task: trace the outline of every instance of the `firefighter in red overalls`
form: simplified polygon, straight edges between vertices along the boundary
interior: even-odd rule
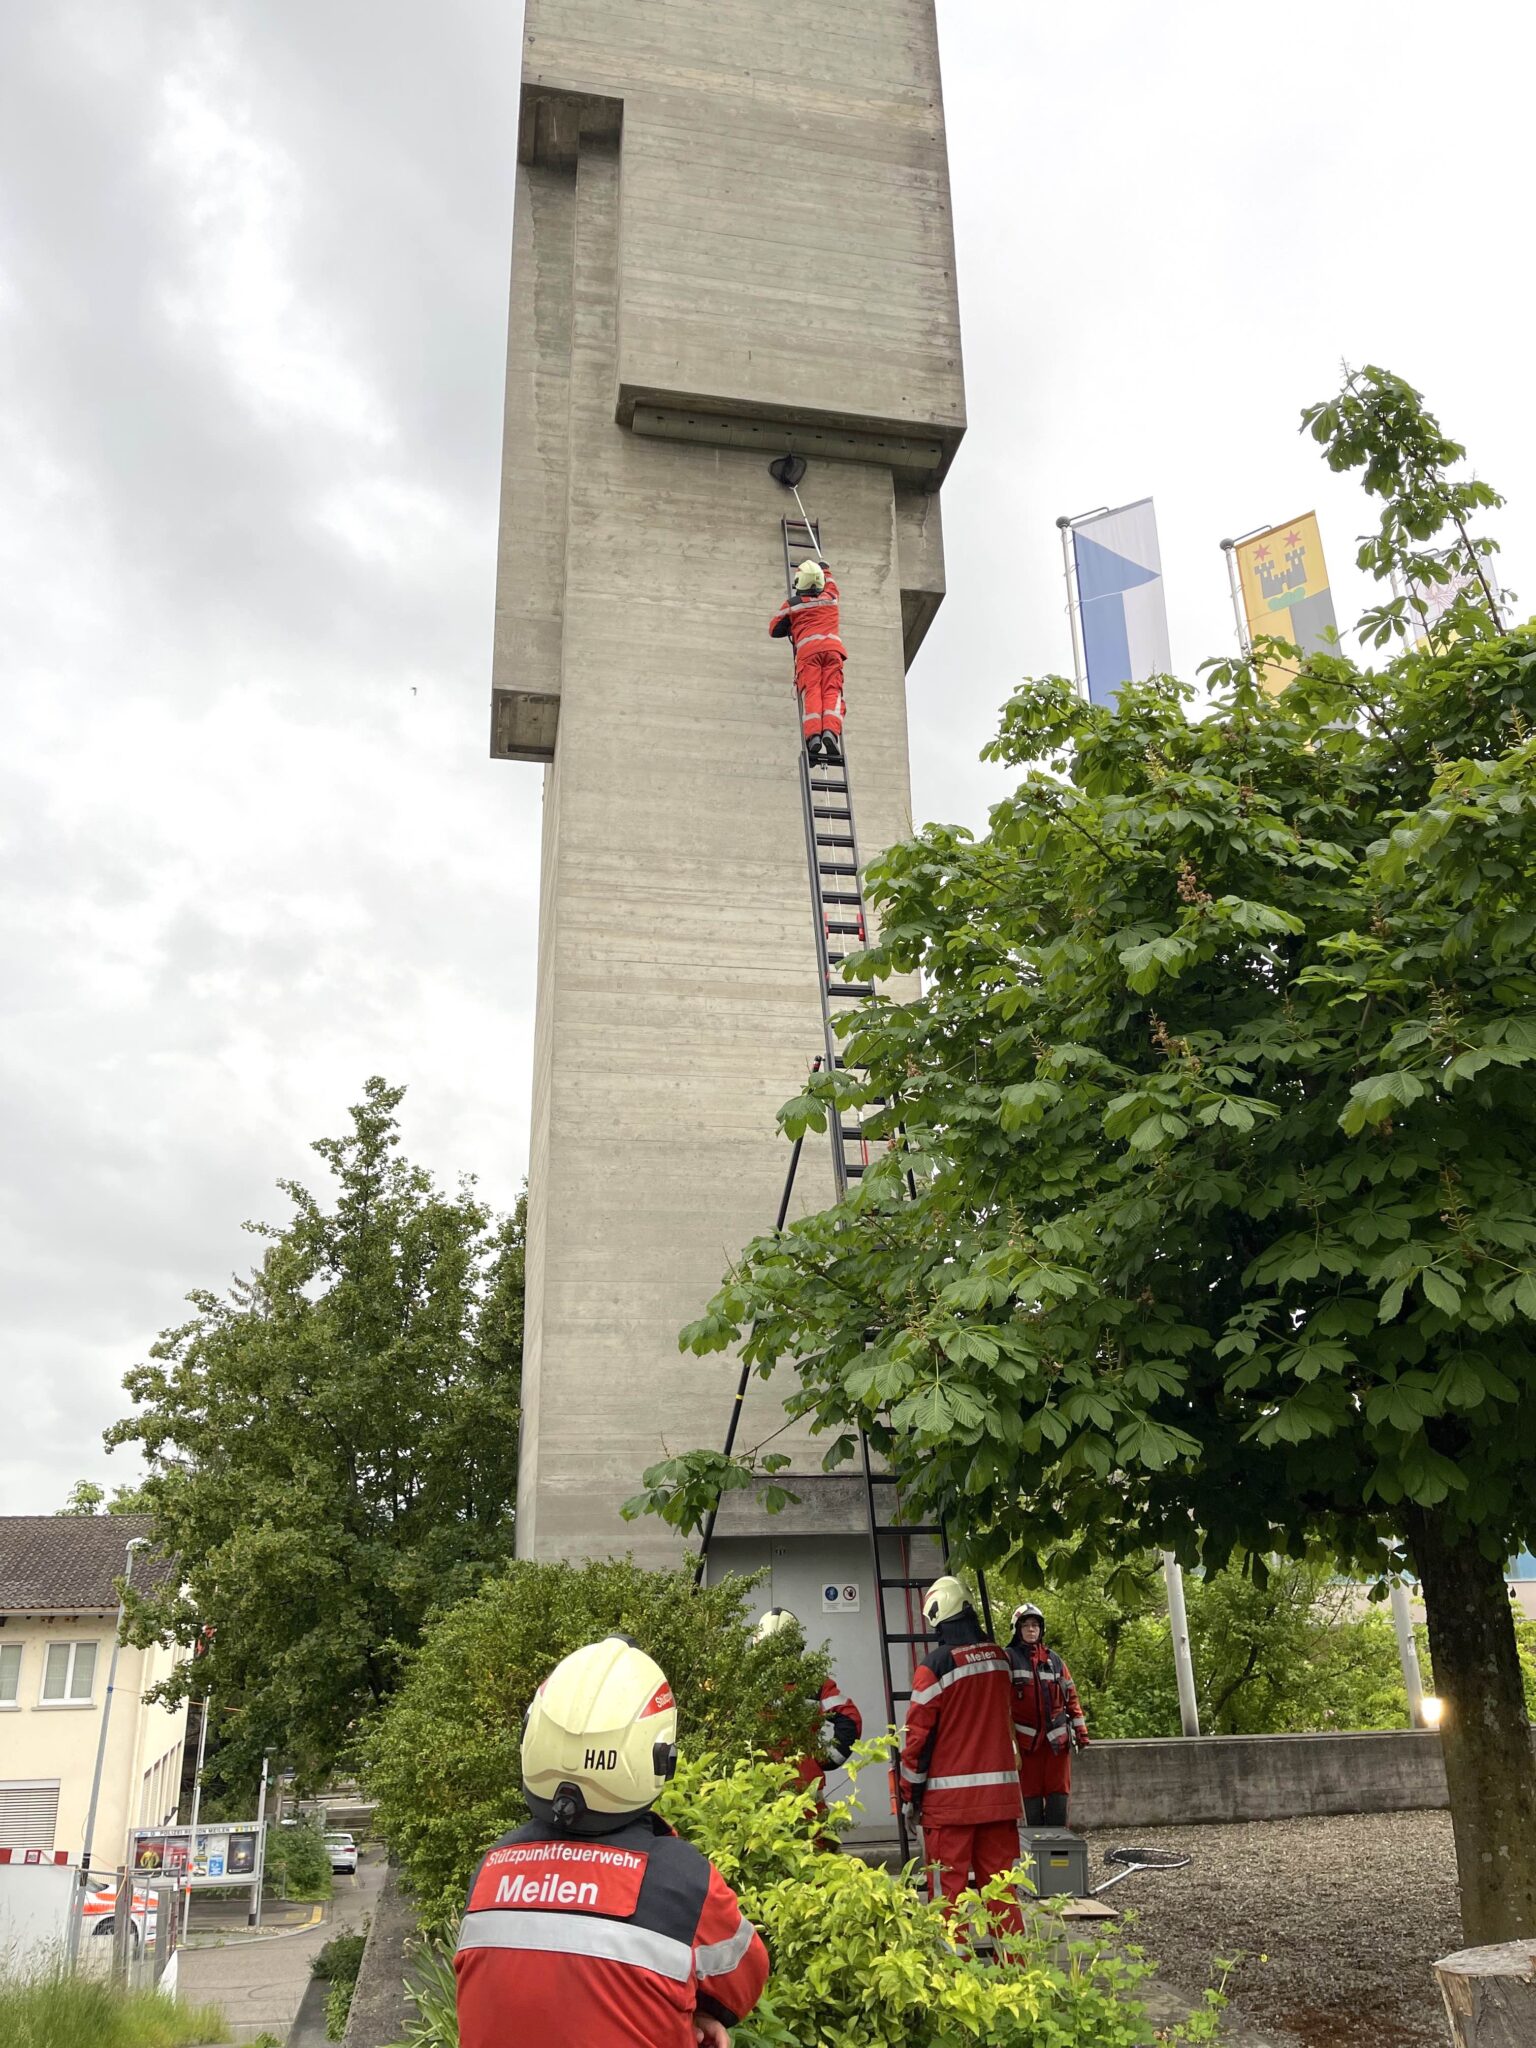
[[[953,1901],[973,1878],[978,1888],[1018,1863],[1021,1802],[1012,1721],[1012,1682],[1007,1654],[985,1636],[963,1584],[948,1575],[937,1580],[924,1596],[923,1616],[939,1643],[915,1669],[900,1757],[901,1796],[921,1825],[932,1894]],[[994,1909],[997,1922],[1010,1932],[1022,1930],[1022,1916],[1016,1903]]]
[[[1012,1668],[1014,1731],[1020,1757],[1020,1786],[1027,1826],[1063,1827],[1067,1826],[1073,1747],[1087,1747],[1089,1738],[1079,1696],[1069,1669],[1059,1654],[1046,1645],[1044,1612],[1031,1602],[1015,1608],[1008,1657]]]
[[[846,649],[840,634],[839,588],[820,561],[810,557],[800,563],[794,573],[792,594],[774,614],[769,629],[772,637],[789,637],[794,649],[795,687],[800,697],[804,743],[810,761],[842,762],[841,738],[844,712],[843,673]]]
[[[767,1951],[718,1869],[649,1811],[676,1766],[676,1706],[663,1671],[628,1638],[613,1636],[577,1651],[556,1666],[530,1705],[522,1740],[523,1791],[534,1819],[490,1848],[473,1877],[454,1961],[460,2048],[507,2048],[507,2044],[580,2044],[580,2048],[730,2048],[727,2030],[755,2007],[769,1976]]]
[[[845,1763],[862,1734],[862,1718],[858,1706],[830,1676],[822,1685],[819,1700],[823,1738],[829,1759],[835,1768]],[[796,1760],[797,1784],[814,1794],[818,1809],[825,1809],[826,1764],[821,1754],[807,1754]],[[755,1626],[753,1643],[761,1643],[789,1629],[804,1638],[798,1617],[788,1608],[775,1607],[769,1610]]]

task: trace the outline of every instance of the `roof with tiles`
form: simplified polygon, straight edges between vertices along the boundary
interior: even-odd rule
[[[125,1572],[125,1548],[130,1538],[151,1536],[152,1517],[142,1514],[0,1516],[0,1614],[112,1611],[117,1606],[116,1582]],[[135,1556],[134,1586],[144,1591],[174,1574],[174,1561],[152,1551]]]

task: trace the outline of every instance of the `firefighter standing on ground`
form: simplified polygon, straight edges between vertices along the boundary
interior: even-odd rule
[[[1019,1780],[1027,1826],[1067,1826],[1073,1747],[1087,1747],[1089,1738],[1077,1689],[1063,1658],[1046,1644],[1044,1612],[1031,1602],[1015,1608],[1008,1657],[1012,1671],[1014,1731],[1020,1758]]]
[[[977,1888],[1014,1866],[1018,1859],[1019,1769],[1012,1728],[1012,1682],[1008,1655],[985,1636],[963,1584],[948,1575],[937,1580],[924,1596],[923,1616],[939,1643],[915,1669],[900,1759],[901,1796],[921,1825],[934,1896],[955,1900],[974,1874]],[[1023,1927],[1016,1903],[993,1909],[1000,1924],[1013,1932]]]
[[[843,673],[846,649],[841,636],[838,586],[819,560],[806,559],[795,568],[792,593],[773,615],[769,630],[772,637],[789,637],[794,649],[795,687],[800,699],[804,743],[810,761],[840,762],[844,710]]]
[[[523,1786],[534,1819],[492,1846],[474,1875],[454,1960],[461,2048],[505,2048],[509,2042],[580,2044],[587,2048],[729,2048],[727,2029],[754,2007],[770,1973],[766,1949],[723,1878],[707,1859],[649,1811],[676,1766],[676,1707],[663,1671],[628,1639],[615,1635],[563,1659],[539,1689],[527,1715],[522,1741]]]
[[[819,1700],[823,1736],[834,1768],[846,1763],[855,1743],[862,1737],[862,1718],[858,1706],[830,1676],[822,1685]],[[819,1754],[806,1754],[796,1761],[798,1786],[812,1792],[819,1808],[824,1807],[825,1763]],[[755,1626],[753,1641],[759,1644],[788,1629],[804,1638],[798,1617],[788,1608],[771,1608]]]

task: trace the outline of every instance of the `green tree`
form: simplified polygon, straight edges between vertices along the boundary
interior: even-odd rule
[[[104,1488],[93,1482],[82,1480],[76,1482],[67,1496],[64,1506],[54,1512],[62,1517],[94,1516],[101,1513],[127,1514],[148,1512],[148,1503],[141,1489],[128,1486],[116,1486],[109,1497]]]
[[[133,1633],[202,1642],[207,1653],[177,1669],[167,1696],[212,1692],[221,1744],[212,1776],[230,1789],[252,1789],[263,1750],[274,1750],[307,1787],[327,1773],[393,1686],[430,1610],[465,1593],[512,1552],[522,1319],[523,1212],[498,1221],[464,1184],[451,1197],[400,1155],[396,1112],[404,1090],[370,1079],[346,1136],[315,1143],[336,1185],[328,1207],[295,1180],[280,1183],[296,1212],[287,1226],[247,1225],[266,1245],[258,1266],[224,1295],[195,1291],[191,1320],[165,1333],[124,1382],[136,1412],[107,1432],[108,1444],[138,1443],[150,1469],[141,1491],[159,1543],[182,1560],[182,1581],[134,1602]]]
[[[1449,476],[1461,454],[1402,381],[1369,369],[1305,418],[1337,468],[1360,468],[1387,510],[1360,559],[1379,574],[1471,579],[1424,645],[1405,645],[1412,604],[1371,615],[1370,631],[1396,650],[1377,668],[1272,643],[1210,669],[1214,709],[1191,721],[1189,688],[1162,678],[1097,709],[1055,679],[1024,686],[1007,706],[991,756],[1027,771],[982,838],[938,825],[895,847],[870,871],[882,937],[848,973],[924,975],[921,993],[879,995],[850,1020],[847,1072],[818,1082],[781,1115],[788,1133],[824,1122],[827,1101],[889,1103],[876,1124],[907,1139],[842,1205],[754,1243],[684,1342],[701,1353],[740,1341],[760,1371],[790,1360],[799,1380],[787,1404],[832,1434],[829,1463],[850,1455],[861,1422],[925,1519],[942,1512],[972,1562],[999,1562],[1077,1537],[1090,1563],[1154,1545],[1192,1564],[1320,1550],[1375,1575],[1387,1540],[1403,1541],[1427,1603],[1468,1939],[1536,1935],[1536,1775],[1502,1561],[1536,1531],[1536,632],[1502,632],[1474,573],[1488,559],[1467,521],[1494,493]],[[702,1452],[653,1468],[639,1501],[687,1525],[716,1488],[746,1476]],[[1298,679],[1276,697],[1260,687],[1258,664],[1281,659]]]
[[[624,1559],[580,1565],[518,1561],[434,1621],[366,1743],[366,1781],[378,1800],[377,1821],[416,1894],[433,1917],[445,1926],[458,1915],[473,1866],[496,1837],[528,1816],[521,1792],[520,1745],[523,1718],[535,1689],[561,1659],[579,1646],[616,1632],[631,1636],[665,1670],[678,1704],[680,1750],[687,1755],[709,1749],[736,1756],[765,1746],[800,1754],[820,1737],[819,1690],[829,1670],[824,1656],[806,1653],[789,1633],[754,1645],[747,1605],[755,1580],[732,1576],[695,1592],[691,1571],[649,1572]]]

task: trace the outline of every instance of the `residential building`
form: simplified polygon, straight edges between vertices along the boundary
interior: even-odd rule
[[[0,1846],[81,1852],[100,1736],[121,1580],[129,1538],[150,1536],[149,1516],[0,1516]],[[176,1816],[187,1721],[185,1702],[170,1710],[145,1698],[188,1652],[158,1643],[147,1649],[125,1644],[119,1654],[93,1845],[92,1866],[112,1869],[124,1860],[130,1827],[162,1825]],[[171,1575],[175,1565],[149,1549],[135,1552],[134,1584],[143,1589]]]

